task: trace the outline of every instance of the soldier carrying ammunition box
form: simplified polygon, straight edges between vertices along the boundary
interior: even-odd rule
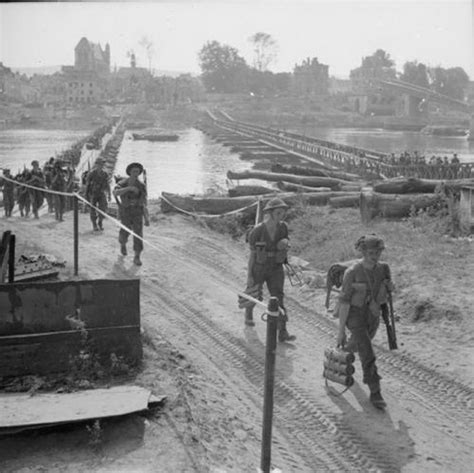
[[[371,234],[360,238],[354,246],[362,253],[363,259],[356,262],[345,271],[339,301],[339,330],[337,338],[337,345],[350,352],[358,352],[363,372],[363,382],[368,385],[370,392],[370,400],[375,407],[382,409],[387,405],[381,395],[380,378],[377,370],[375,353],[371,342],[379,326],[381,313],[381,307],[387,303],[387,294],[393,290],[390,269],[388,264],[379,262],[381,254],[385,247],[383,240],[375,235]],[[346,325],[351,333],[351,337],[347,343],[345,331]]]

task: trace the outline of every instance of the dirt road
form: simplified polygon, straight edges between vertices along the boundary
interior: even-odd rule
[[[13,471],[57,471],[34,469],[32,461],[40,455],[46,465],[53,466],[59,471],[183,471],[242,472],[255,471],[259,465],[264,361],[265,323],[257,319],[256,328],[244,328],[242,311],[237,308],[236,290],[242,289],[246,268],[246,250],[243,243],[232,241],[180,216],[160,217],[144,233],[154,247],[145,247],[142,267],[133,266],[131,257],[118,256],[117,230],[107,221],[104,233],[92,234],[86,214],[80,216],[80,278],[140,278],[142,324],[144,331],[145,355],[144,371],[136,381],[155,390],[169,389],[170,405],[165,416],[147,420],[139,435],[127,424],[116,426],[115,431],[142,438],[133,448],[120,449],[111,441],[99,457],[78,456],[70,449],[75,462],[72,468],[66,454],[56,448],[48,457],[37,450],[25,454],[22,464],[12,460],[6,465],[27,468]],[[324,349],[335,342],[336,326],[308,291],[287,285],[287,303],[290,319],[289,328],[297,337],[296,343],[278,345],[277,352],[274,422],[273,465],[285,472],[352,472],[356,471],[465,472],[471,470],[473,455],[471,389],[423,365],[407,352],[387,351],[383,330],[377,336],[377,352],[384,396],[388,404],[386,412],[377,411],[368,403],[367,390],[361,381],[360,366],[356,360],[356,385],[341,397],[329,394],[321,376]],[[72,267],[72,215],[66,215],[66,222],[58,224],[48,215],[38,221],[11,219],[7,227],[15,232],[19,241],[33,240],[44,251],[66,259]]]

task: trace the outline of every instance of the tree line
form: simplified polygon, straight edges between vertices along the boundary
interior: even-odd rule
[[[286,93],[290,91],[293,74],[289,72],[274,73],[268,70],[269,65],[276,59],[278,52],[278,46],[275,40],[269,34],[260,32],[249,38],[254,50],[254,58],[253,65],[249,65],[236,48],[226,44],[222,44],[215,40],[209,41],[203,45],[198,54],[201,71],[201,78],[207,92],[236,93],[261,93],[265,92]],[[355,87],[368,82],[372,79],[398,79],[416,85],[428,88],[436,92],[458,99],[463,100],[469,81],[467,73],[460,67],[444,68],[440,66],[430,67],[418,61],[409,61],[404,64],[402,73],[396,70],[394,62],[386,51],[378,49],[371,55],[363,58],[360,66],[350,71],[350,79]]]

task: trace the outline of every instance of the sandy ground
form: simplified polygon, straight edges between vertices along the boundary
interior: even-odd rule
[[[145,249],[142,267],[133,266],[130,256],[124,258],[118,255],[117,231],[112,222],[107,222],[104,233],[92,233],[87,215],[80,215],[80,278],[140,278],[142,327],[145,353],[143,367],[132,382],[169,397],[164,409],[142,415],[133,415],[103,422],[101,444],[94,449],[84,424],[19,435],[0,440],[0,470],[24,472],[252,472],[259,467],[266,323],[257,317],[256,328],[244,328],[242,311],[238,309],[236,291],[242,289],[245,277],[247,252],[244,243],[215,233],[185,217],[157,215],[144,235],[153,246]],[[370,405],[356,360],[356,385],[342,396],[333,395],[339,386],[327,389],[321,375],[324,349],[334,344],[337,324],[324,308],[324,294],[307,287],[299,288],[287,285],[287,306],[290,317],[290,331],[298,337],[294,344],[282,344],[277,347],[272,461],[274,466],[285,472],[347,472],[388,471],[419,472],[471,472],[473,453],[472,369],[466,344],[472,346],[472,334],[447,333],[442,341],[419,335],[409,324],[399,326],[399,337],[405,344],[397,351],[387,351],[384,331],[380,330],[376,339],[379,370],[383,378],[383,392],[389,408],[383,413]],[[34,243],[45,252],[66,259],[72,268],[72,215],[68,214],[64,223],[57,223],[48,214],[39,220],[13,218],[1,221],[2,228],[14,230],[20,246],[34,237]],[[453,346],[450,337],[460,337],[466,343],[462,347]],[[446,356],[459,362],[446,367]]]

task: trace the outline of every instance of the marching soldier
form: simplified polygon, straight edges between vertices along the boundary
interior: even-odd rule
[[[250,255],[248,266],[248,275],[246,293],[258,299],[262,299],[263,284],[266,283],[270,295],[278,298],[281,311],[278,322],[278,338],[279,342],[293,341],[297,338],[287,332],[286,325],[288,319],[284,305],[284,273],[283,264],[287,259],[287,253],[289,246],[287,225],[283,220],[288,207],[282,199],[272,198],[263,209],[264,215],[264,221],[254,227],[249,236]],[[253,303],[245,303],[245,324],[253,327]]]
[[[90,208],[90,217],[94,231],[103,230],[103,214],[96,212],[95,207],[98,207],[102,212],[106,212],[107,208],[107,199],[110,200],[111,196],[111,192],[108,175],[103,169],[104,163],[103,158],[98,157],[95,162],[94,168],[87,174],[85,193],[86,198],[94,207]]]
[[[377,371],[376,359],[372,344],[372,340],[375,335],[379,325],[382,305],[387,303],[387,292],[393,290],[389,265],[378,261],[385,246],[382,239],[373,234],[359,238],[354,247],[362,253],[363,259],[355,263],[345,271],[339,299],[339,330],[337,338],[337,345],[351,352],[358,352],[363,372],[363,382],[368,385],[370,392],[370,400],[375,407],[382,409],[387,405],[381,394],[380,377]],[[346,344],[345,326],[347,326],[352,336]]]
[[[44,176],[46,188],[51,188],[51,185],[54,171],[55,159],[54,157],[50,157],[50,158],[44,166],[43,169]],[[55,200],[53,194],[46,192],[46,198],[48,206],[48,212],[51,213],[54,211],[54,204]]]
[[[29,173],[28,178],[26,183],[32,186],[39,188],[45,188],[45,183],[44,176],[39,166],[39,162],[36,160],[31,161],[32,169]],[[35,189],[30,188],[29,191],[33,214],[35,219],[39,218],[38,211],[42,205],[44,201],[44,196],[42,191]]]
[[[64,192],[66,191],[67,182],[66,179],[65,172],[62,167],[62,163],[60,161],[56,161],[53,168],[50,188],[55,191]],[[64,195],[56,194],[51,194],[53,198],[55,215],[55,219],[62,222],[65,208],[65,202],[66,200]]]
[[[3,189],[3,203],[4,207],[5,217],[10,217],[14,206],[14,188],[15,184],[5,179],[0,178],[0,185]],[[13,179],[10,173],[10,169],[3,169],[3,175],[9,179]]]
[[[21,217],[28,217],[29,215],[31,203],[30,200],[30,194],[29,189],[25,186],[21,185],[21,183],[26,183],[29,177],[29,172],[25,169],[24,171],[16,176],[15,179],[19,184],[17,188],[17,200],[20,212]]]
[[[147,205],[147,193],[145,185],[138,178],[143,171],[143,166],[139,163],[131,163],[126,167],[126,172],[129,177],[118,182],[114,189],[114,196],[120,197],[119,208],[119,215],[122,224],[131,230],[137,235],[142,237],[143,233],[143,222],[147,227],[149,224],[149,219]],[[143,243],[141,239],[133,236],[133,247],[135,255],[133,260],[135,265],[141,265],[140,255],[143,249]],[[129,236],[129,232],[121,228],[119,232],[119,236],[120,250],[122,255],[127,255],[127,251],[126,244]]]

